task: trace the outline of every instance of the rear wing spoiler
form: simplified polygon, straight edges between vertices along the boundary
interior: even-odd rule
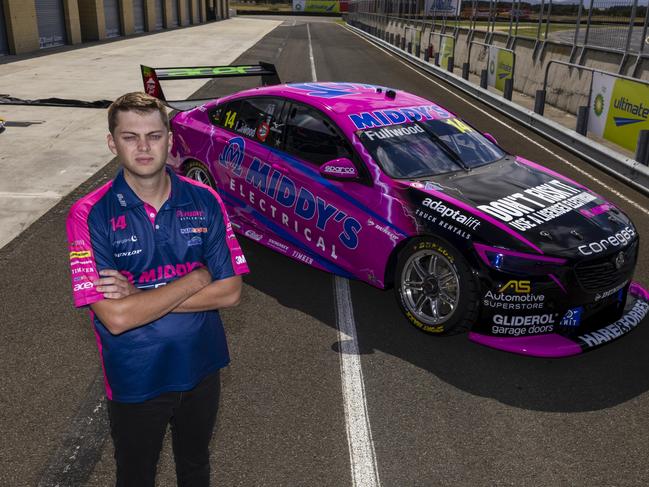
[[[141,65],[141,69],[145,92],[159,99],[171,108],[183,111],[191,109],[214,99],[199,99],[170,101],[166,99],[159,81],[211,78],[242,77],[249,76],[261,76],[263,86],[281,84],[280,78],[274,65],[260,61],[258,65],[203,66],[199,67],[184,67],[154,68]]]

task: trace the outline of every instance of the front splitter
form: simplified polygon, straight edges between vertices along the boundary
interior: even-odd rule
[[[632,282],[630,286],[623,316],[614,322],[595,330],[576,337],[569,337],[554,333],[533,336],[504,338],[470,332],[469,339],[479,344],[500,350],[528,356],[557,358],[577,355],[600,347],[618,339],[629,333],[639,325],[649,312],[649,291],[636,282]]]

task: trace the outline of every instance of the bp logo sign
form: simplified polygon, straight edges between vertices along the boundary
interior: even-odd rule
[[[489,66],[489,70],[492,75],[495,71],[495,62],[494,60],[490,60]]]
[[[596,97],[594,101],[594,105],[593,109],[595,113],[598,117],[603,113],[604,109],[604,103],[605,103],[603,95],[601,93],[596,96]]]

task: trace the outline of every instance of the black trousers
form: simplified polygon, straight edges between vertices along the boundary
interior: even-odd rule
[[[108,410],[115,451],[117,487],[154,487],[157,465],[167,425],[171,423],[173,453],[175,458],[177,482],[179,487],[209,487],[210,468],[209,461],[209,446],[215,423],[218,408],[220,388],[220,376],[218,371],[209,375],[191,391],[164,393],[157,397],[142,403],[122,403],[108,400]]]

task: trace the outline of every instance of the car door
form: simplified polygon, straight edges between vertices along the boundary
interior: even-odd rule
[[[330,118],[318,110],[306,104],[291,102],[284,106],[280,127],[282,133],[281,142],[269,147],[269,161],[271,173],[276,176],[273,194],[277,209],[274,214],[274,221],[284,237],[295,244],[290,256],[308,263],[311,258],[327,264],[320,266],[337,273],[348,275],[377,284],[383,282],[383,274],[389,255],[399,238],[381,212],[381,190],[373,184],[365,167],[349,142]],[[360,175],[357,180],[345,180],[319,174],[321,164],[343,157],[353,161]],[[386,229],[378,232],[376,227]]]
[[[265,222],[257,208],[258,199],[250,183],[255,180],[248,172],[255,172],[263,160],[267,162],[269,151],[267,145],[273,138],[273,134],[269,129],[277,114],[282,108],[283,100],[273,97],[251,97],[238,99],[213,108],[209,113],[211,122],[218,127],[213,136],[214,154],[210,159],[211,170],[234,225],[250,227],[263,227]]]

